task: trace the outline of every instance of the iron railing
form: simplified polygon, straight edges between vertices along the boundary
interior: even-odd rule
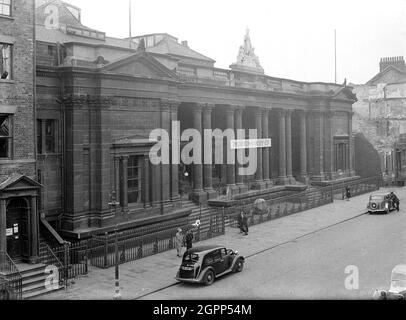
[[[340,195],[340,198],[344,199],[346,186],[350,187],[351,192],[351,196],[355,196],[374,191],[379,189],[382,182],[380,176],[340,183],[330,186],[318,188],[313,187],[309,190],[293,194],[272,199],[264,199],[263,205],[255,205],[252,200],[239,200],[231,207],[217,210],[224,210],[226,218],[226,226],[233,227],[237,227],[237,217],[241,210],[248,213],[249,225],[259,224],[267,221],[325,205],[333,202],[336,194]]]
[[[41,242],[40,247],[40,252],[39,259],[41,263],[46,265],[46,272],[54,273],[54,269],[51,268],[51,266],[57,268],[58,274],[56,278],[58,279],[58,283],[59,287],[62,287],[66,289],[67,285],[67,269],[61,262],[55,254],[53,250],[46,244]]]
[[[13,261],[6,252],[1,251],[0,254],[0,300],[22,300],[22,277],[17,267]]]
[[[57,258],[63,264],[65,272],[66,279],[71,279],[81,275],[85,275],[88,274],[88,245],[87,241],[81,241],[73,243],[66,243],[62,246],[51,248]]]
[[[202,214],[202,207],[199,216],[201,225],[193,230],[195,243],[225,234],[225,227],[237,227],[237,217],[241,210],[249,212],[249,224],[254,225],[278,218],[325,205],[333,202],[335,193],[341,194],[346,186],[350,186],[353,196],[379,189],[381,180],[377,177],[373,177],[321,188],[313,187],[309,190],[272,199],[265,199],[264,211],[252,202],[255,200],[237,200],[233,206],[228,208],[210,208],[206,214]],[[66,246],[53,249],[56,255],[64,264],[66,268],[66,279],[88,272],[88,259],[93,267],[108,268],[115,265],[115,233],[95,235],[90,239],[71,244],[68,248],[68,255]],[[161,230],[157,228],[146,227],[122,231],[118,233],[119,264],[136,260],[159,253],[174,249],[175,237],[178,226],[185,231],[195,222],[196,217],[189,219],[186,225],[171,224],[168,230]]]

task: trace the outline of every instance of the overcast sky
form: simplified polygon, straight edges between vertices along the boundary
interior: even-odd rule
[[[247,27],[250,29],[252,43],[266,73],[271,76],[307,81],[334,82],[334,29],[337,29],[338,82],[342,83],[345,77],[351,83],[365,83],[377,73],[380,57],[406,55],[406,0],[243,0],[132,0],[133,15],[133,35],[138,35],[163,32],[171,34],[180,40],[187,40],[191,48],[216,60],[216,67],[227,68],[235,61]],[[128,0],[67,0],[65,1],[82,8],[82,24],[106,32],[108,36],[119,37],[127,37],[129,33],[128,20]]]

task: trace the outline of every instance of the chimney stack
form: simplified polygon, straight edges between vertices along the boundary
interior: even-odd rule
[[[398,56],[394,57],[387,57],[381,58],[380,63],[380,72],[381,72],[389,66],[391,65],[401,70],[406,70],[406,66],[405,64],[404,57],[402,56]]]
[[[185,40],[181,42],[182,46],[189,48],[188,43],[189,42]]]

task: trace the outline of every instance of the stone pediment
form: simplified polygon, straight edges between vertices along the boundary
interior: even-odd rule
[[[101,70],[111,73],[126,74],[128,75],[139,76],[150,78],[157,78],[172,79],[176,81],[177,77],[176,73],[170,70],[153,57],[152,55],[144,51],[141,51],[116,61],[107,64],[101,67]]]
[[[358,100],[356,96],[353,92],[351,88],[352,87],[345,86],[337,91],[333,96],[335,99],[350,100],[357,102]]]
[[[39,183],[28,177],[20,174],[13,174],[1,182],[0,183],[0,191],[5,192],[3,191],[8,191],[20,189],[25,189],[42,188],[43,186]]]

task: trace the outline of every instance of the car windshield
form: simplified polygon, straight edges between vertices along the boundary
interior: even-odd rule
[[[199,260],[199,256],[196,254],[186,254],[183,259],[184,262],[195,263]]]
[[[392,278],[391,276],[392,281],[397,281],[397,280],[401,281],[405,281],[406,283],[406,274],[394,272],[393,274],[392,272]]]
[[[374,195],[370,197],[370,200],[376,200],[380,201],[384,200],[384,196],[380,195]]]
[[[406,280],[392,280],[391,285],[391,287],[396,288],[406,288]]]

